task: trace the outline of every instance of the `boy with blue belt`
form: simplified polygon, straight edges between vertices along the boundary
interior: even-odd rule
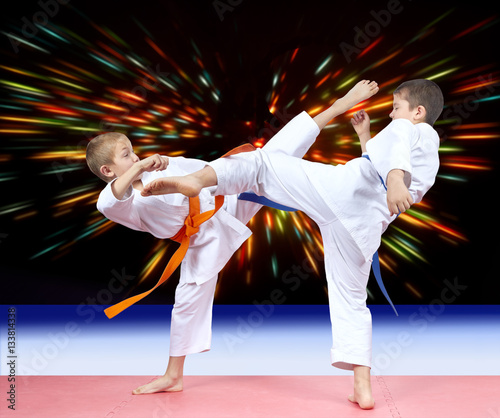
[[[211,162],[201,170],[188,176],[158,179],[148,184],[142,192],[143,196],[177,193],[195,197],[206,187],[216,186],[213,195],[229,195],[250,190],[280,204],[295,208],[304,212],[318,224],[323,239],[333,341],[331,352],[331,364],[339,368],[354,371],[354,393],[348,398],[364,409],[371,409],[374,404],[370,382],[371,350],[371,314],[366,305],[366,289],[373,255],[381,243],[381,236],[391,222],[414,203],[418,203],[433,184],[439,167],[439,136],[432,126],[443,110],[443,96],[439,87],[432,81],[420,79],[403,83],[394,92],[393,109],[390,115],[392,122],[372,139],[370,135],[368,115],[363,111],[356,113],[351,121],[359,137],[363,154],[369,158],[356,158],[343,165],[335,166],[308,161],[281,154],[269,153],[264,149],[232,156]],[[328,122],[328,115],[319,115],[315,120],[321,130]]]

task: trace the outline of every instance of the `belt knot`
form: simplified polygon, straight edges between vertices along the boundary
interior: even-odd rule
[[[196,225],[192,216],[190,215],[186,217],[185,222],[185,232],[184,230],[185,235],[189,237],[195,234],[199,231],[199,225]]]

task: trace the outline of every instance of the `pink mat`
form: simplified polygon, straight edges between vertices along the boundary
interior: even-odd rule
[[[372,386],[376,404],[374,410],[364,411],[345,399],[352,389],[353,378],[349,376],[185,376],[184,381],[184,392],[164,393],[136,396],[131,394],[131,390],[152,380],[152,377],[136,376],[17,376],[15,392],[16,411],[8,411],[5,397],[8,387],[7,376],[1,376],[0,388],[2,396],[1,416],[63,418],[91,417],[120,418],[173,418],[182,417],[195,418],[298,417],[334,417],[472,418],[476,417],[495,418],[500,417],[500,376],[372,376]]]

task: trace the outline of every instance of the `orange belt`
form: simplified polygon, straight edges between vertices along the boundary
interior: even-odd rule
[[[182,261],[186,253],[190,243],[190,237],[199,231],[199,226],[211,218],[222,206],[224,202],[224,196],[215,196],[215,209],[200,214],[200,207],[199,196],[193,198],[189,198],[189,214],[186,219],[183,226],[174,237],[169,238],[181,244],[170,260],[158,282],[152,289],[124,300],[104,310],[104,312],[108,318],[112,318],[148,295],[165,282],[177,268]],[[244,144],[230,151],[221,158],[242,152],[248,152],[256,149],[250,144]]]

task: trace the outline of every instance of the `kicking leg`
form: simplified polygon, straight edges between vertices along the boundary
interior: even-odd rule
[[[261,148],[267,152],[280,153],[297,157],[302,158],[314,143],[320,131],[317,125],[307,113],[303,111],[292,119],[283,127]]]
[[[301,157],[305,154],[319,132],[318,129],[322,130],[333,118],[345,112],[358,103],[372,96],[377,93],[379,89],[377,83],[373,81],[363,80],[355,85],[346,95],[339,99],[326,110],[322,112],[313,119],[317,126],[316,130],[309,123],[298,124],[294,124],[294,128],[285,126],[263,149],[266,153],[279,153],[290,154]],[[217,185],[217,174],[207,166],[203,169],[190,175],[182,177],[172,177],[155,180],[147,185],[142,192],[142,196],[147,196],[163,194],[180,193],[186,196],[191,197],[197,196],[203,188]],[[291,151],[287,153],[282,150],[286,148],[284,142],[289,134],[292,140]],[[300,117],[307,119],[308,117],[301,114]],[[240,193],[247,190],[240,190],[235,193]],[[299,130],[293,133],[299,126]]]
[[[186,176],[165,178],[155,180],[144,187],[143,195],[174,193],[181,193],[191,197],[198,195],[202,188],[218,185],[215,194],[222,195],[233,195],[247,191],[252,191],[277,203],[303,211],[315,221],[320,224],[329,222],[334,214],[310,181],[306,173],[305,166],[316,163],[281,154],[269,154],[260,149],[252,152],[238,154],[216,160],[201,170]],[[334,166],[329,167],[334,170]]]
[[[214,170],[209,166],[205,166],[203,169],[191,174],[184,176],[174,176],[157,179],[145,185],[141,193],[142,196],[160,195],[165,194],[180,193],[188,197],[193,197],[198,196],[203,188],[217,185],[217,176]]]
[[[344,113],[360,102],[367,99],[377,93],[379,89],[378,85],[375,81],[363,80],[355,85],[347,94],[335,102],[326,110],[314,117],[314,120],[321,131],[333,118],[334,118]]]
[[[266,152],[281,153],[297,157],[302,158],[314,142],[317,136],[320,132],[332,119],[345,112],[360,102],[369,98],[378,92],[378,84],[374,81],[362,80],[355,85],[346,95],[339,99],[327,109],[312,119],[305,111],[291,119],[278,133],[274,135],[263,148]],[[310,123],[314,120],[315,124]]]

